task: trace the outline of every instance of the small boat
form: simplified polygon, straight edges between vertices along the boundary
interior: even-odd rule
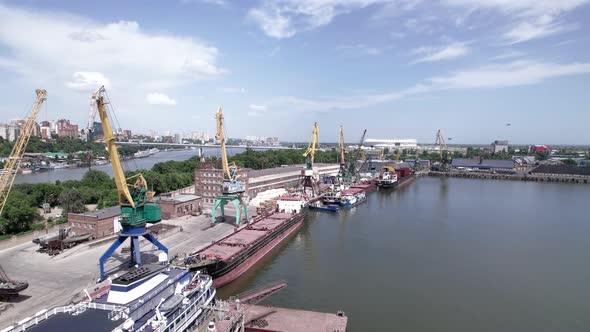
[[[316,203],[309,205],[310,210],[326,211],[331,212],[335,212],[339,211],[340,207],[339,205],[335,204],[330,204],[324,205],[318,202],[316,202]]]
[[[335,204],[340,204],[342,196],[341,191],[344,190],[348,189],[348,187],[343,185],[336,187],[332,185],[330,190],[322,195],[322,203],[326,205]]]
[[[343,191],[342,194],[341,206],[346,207],[352,207],[357,205],[365,201],[366,200],[366,196],[365,192],[357,189],[348,189],[350,190]]]
[[[168,298],[163,301],[159,308],[162,313],[166,313],[171,311],[175,309],[182,304],[185,298],[183,295],[179,294],[174,294]]]

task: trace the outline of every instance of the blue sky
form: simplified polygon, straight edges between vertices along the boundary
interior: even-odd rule
[[[370,137],[415,138],[424,143],[433,142],[438,128],[455,143],[488,143],[497,138],[517,143],[554,144],[590,144],[589,120],[590,80],[589,0],[253,0],[249,1],[203,0],[100,1],[0,0],[0,87],[3,92],[0,101],[1,121],[25,115],[33,100],[35,87],[48,89],[49,98],[39,119],[69,118],[82,125],[86,122],[91,91],[99,84],[106,84],[121,126],[138,132],[213,131],[215,107],[223,104],[228,134],[234,138],[249,135],[278,136],[283,140],[307,141],[314,120],[319,122],[321,141],[336,141],[339,126],[343,124],[346,142],[357,141],[365,127]]]

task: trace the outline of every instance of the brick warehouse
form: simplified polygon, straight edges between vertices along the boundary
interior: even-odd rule
[[[301,165],[293,166],[279,167],[261,170],[240,169],[238,180],[246,182],[246,201],[256,196],[259,192],[271,189],[290,187],[298,184],[301,178],[301,173],[304,167]],[[213,168],[208,165],[200,169],[196,169],[194,174],[195,186],[195,193],[203,198],[203,204],[213,204],[221,194],[223,175],[220,169]],[[316,164],[314,167],[315,173],[320,176],[327,175],[334,175],[338,173],[339,168],[339,164]]]
[[[205,168],[201,169],[196,169],[194,174],[195,188],[195,194],[202,197],[202,202],[205,204],[213,204],[217,198],[221,195],[223,178],[223,173],[221,169]],[[238,180],[246,182],[246,191],[248,191],[248,175],[249,169],[241,169],[238,173]]]
[[[96,239],[108,236],[114,234],[114,220],[120,216],[121,210],[119,206],[115,206],[99,210],[77,214],[73,213],[68,213],[68,223],[71,228],[71,232],[76,235],[91,233],[94,237]]]
[[[203,201],[202,197],[197,195],[191,194],[178,194],[180,195],[166,196],[161,196],[160,203],[162,211],[162,219],[169,219],[187,215],[196,215],[202,213],[202,207]]]

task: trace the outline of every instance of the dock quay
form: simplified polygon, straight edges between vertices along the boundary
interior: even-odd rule
[[[348,317],[342,312],[330,313],[314,311],[284,308],[271,306],[243,304],[233,299],[228,300],[218,300],[215,305],[207,308],[200,323],[194,331],[199,332],[207,332],[212,331],[211,326],[214,326],[216,332],[272,332],[276,331],[287,332],[345,332],[348,324]]]
[[[568,183],[579,184],[586,184],[590,183],[590,176],[581,175],[565,174],[538,173],[532,174],[521,173],[513,174],[504,174],[485,172],[460,172],[456,171],[448,172],[443,172],[431,171],[427,173],[428,176],[461,178],[476,179],[504,180],[519,181],[546,182]]]
[[[342,332],[346,331],[348,318],[343,312],[331,313],[326,313],[313,311],[272,307],[273,306],[253,305],[246,308],[244,328],[246,332],[280,331],[287,332],[298,332],[321,331]]]

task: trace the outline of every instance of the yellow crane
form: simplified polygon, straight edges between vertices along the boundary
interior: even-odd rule
[[[19,136],[16,140],[10,155],[5,165],[3,170],[0,174],[0,216],[2,213],[4,208],[18,171],[28,142],[35,128],[35,124],[36,118],[41,108],[42,103],[46,100],[47,91],[42,89],[36,89],[36,98],[31,111],[29,112]]]
[[[344,127],[340,126],[339,134],[339,138],[340,160],[340,166],[338,175],[338,179],[342,181],[348,180],[349,181],[351,180],[352,176],[350,172],[346,163],[345,156],[345,150],[343,134],[343,128]]]
[[[313,170],[313,166],[314,162],[316,149],[319,148],[319,129],[316,121],[312,129],[312,133],[310,141],[307,149],[303,154],[304,157],[306,157],[306,168],[302,173],[301,184],[304,193],[307,191],[306,188],[310,188],[311,192],[311,196],[315,196],[316,192],[320,192],[318,187],[316,191],[317,186],[316,181],[314,178]]]
[[[307,170],[312,170],[313,165],[315,156],[316,148],[319,148],[319,130],[317,122],[315,122],[313,127],[312,132],[311,138],[307,149],[304,153],[303,156],[307,158],[306,164],[307,168]]]
[[[217,126],[216,139],[220,142],[221,150],[222,168],[224,176],[224,184],[227,183],[224,187],[224,193],[236,193],[245,191],[245,187],[243,182],[237,181],[237,172],[238,168],[234,162],[229,166],[226,148],[226,142],[224,130],[224,119],[221,106],[219,107],[216,113],[216,120]]]
[[[343,130],[342,126],[340,126],[339,135],[339,139],[340,157],[340,164],[341,168],[346,166],[345,155],[345,151],[343,135]]]
[[[216,138],[220,143],[221,148],[222,170],[223,174],[222,193],[216,200],[212,209],[212,223],[216,223],[216,215],[217,207],[220,207],[221,211],[222,219],[225,219],[225,206],[228,201],[231,201],[234,205],[236,212],[236,224],[239,225],[241,215],[240,206],[242,206],[245,219],[248,220],[247,206],[243,201],[241,195],[246,189],[245,182],[237,180],[238,176],[238,167],[233,163],[229,165],[227,156],[225,135],[224,128],[224,119],[221,106],[219,107],[216,113],[216,123],[217,127]]]
[[[156,223],[161,221],[161,208],[158,202],[153,201],[154,192],[149,190],[147,182],[141,173],[139,173],[126,179],[121,163],[116,144],[115,136],[113,132],[108,114],[107,107],[110,103],[104,87],[100,87],[92,94],[88,133],[92,130],[92,125],[97,112],[100,117],[104,135],[104,140],[111,163],[114,179],[117,189],[121,215],[119,221],[123,228],[115,241],[99,259],[101,280],[108,276],[105,272],[104,265],[106,261],[127,238],[131,239],[131,257],[130,266],[141,265],[141,256],[139,242],[139,237],[143,237],[164,252],[167,257],[168,249],[158,241],[146,228],[146,223]],[[134,180],[132,184],[128,184],[127,180]]]

